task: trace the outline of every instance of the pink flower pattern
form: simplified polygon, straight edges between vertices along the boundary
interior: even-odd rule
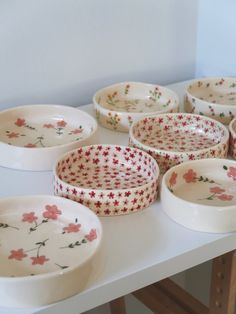
[[[35,212],[32,212],[28,213],[24,213],[22,219],[23,222],[27,222],[32,223],[38,219],[38,218],[35,214]]]
[[[22,248],[21,249],[13,250],[10,251],[11,254],[8,257],[8,259],[14,259],[18,261],[22,261],[23,258],[27,257],[27,255]]]
[[[43,217],[49,219],[56,220],[61,213],[61,209],[60,211],[56,205],[47,205],[45,206],[46,210],[46,211],[43,212]]]
[[[85,238],[89,241],[91,242],[97,238],[97,236],[96,229],[91,229],[89,233],[90,234],[85,235]]]
[[[78,224],[70,223],[71,224],[67,224],[69,225],[63,228],[63,230],[64,232],[69,233],[75,233],[80,231],[81,225],[82,224]]]
[[[42,256],[31,257],[32,263],[32,265],[44,265],[45,262],[49,261],[49,258],[45,258],[47,257],[44,255],[40,255]]]
[[[193,170],[194,169],[190,169],[183,175],[183,179],[184,178],[186,183],[191,183],[196,181],[197,177],[196,171],[195,173]]]

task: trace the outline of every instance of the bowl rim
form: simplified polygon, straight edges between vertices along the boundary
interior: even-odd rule
[[[22,281],[27,282],[53,278],[59,276],[63,276],[69,273],[73,272],[77,269],[84,266],[86,264],[91,261],[98,252],[100,248],[103,241],[104,234],[103,227],[101,221],[97,215],[94,212],[84,205],[73,201],[69,199],[64,198],[54,195],[40,194],[38,195],[25,195],[10,197],[1,198],[0,203],[7,201],[10,201],[14,199],[18,199],[21,200],[33,198],[39,199],[48,198],[56,199],[65,202],[76,204],[82,207],[84,211],[85,210],[87,209],[90,215],[94,216],[95,219],[97,219],[97,223],[99,227],[99,230],[100,238],[96,248],[95,249],[90,256],[81,263],[76,265],[70,266],[67,268],[40,274],[37,274],[33,276],[28,276],[8,277],[4,277],[0,275],[0,282]]]
[[[9,149],[16,150],[16,149],[26,153],[27,152],[32,151],[39,152],[43,152],[50,151],[62,148],[68,148],[72,145],[76,143],[81,143],[86,140],[95,135],[98,130],[98,124],[96,120],[88,113],[75,107],[69,105],[49,104],[27,104],[29,105],[25,105],[13,107],[5,110],[0,111],[0,115],[9,113],[13,112],[18,109],[22,109],[29,108],[35,110],[33,109],[39,108],[43,109],[47,107],[56,108],[60,109],[61,108],[65,110],[75,110],[75,112],[84,114],[90,121],[93,125],[93,130],[89,135],[82,139],[77,141],[74,140],[68,143],[57,145],[42,147],[36,147],[32,148],[7,144],[7,143],[0,140],[0,145],[1,145],[8,148]]]
[[[236,124],[236,117],[232,120],[231,121],[228,127],[231,134],[231,136],[235,137],[236,135],[236,127],[234,130],[233,125],[234,124]]]
[[[158,115],[153,116],[153,115],[148,116],[144,117],[141,118],[136,121],[134,121],[130,128],[129,133],[130,141],[134,143],[132,144],[138,145],[148,151],[156,153],[160,153],[160,152],[164,154],[181,156],[182,155],[192,154],[205,153],[211,149],[215,149],[225,143],[228,143],[229,139],[229,132],[227,128],[221,123],[218,121],[208,117],[197,114],[185,113],[177,112],[179,113],[165,113]],[[221,141],[217,144],[208,148],[203,148],[205,149],[190,151],[192,150],[180,152],[171,150],[163,150],[153,147],[144,144],[135,138],[133,132],[134,127],[135,128],[136,124],[145,119],[151,119],[163,116],[164,115],[172,115],[179,116],[177,115],[192,116],[199,116],[201,119],[206,120],[210,120],[208,121],[213,122],[216,124],[224,130],[224,135],[221,139]]]

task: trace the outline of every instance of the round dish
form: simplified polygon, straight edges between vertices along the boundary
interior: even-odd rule
[[[229,126],[230,136],[230,142],[229,151],[231,156],[235,159],[236,159],[236,118],[235,118],[230,122]]]
[[[63,197],[69,198],[80,203],[84,204],[93,210],[98,216],[109,216],[126,214],[142,210],[151,204],[156,199],[158,183],[159,168],[154,159],[146,153],[134,148],[124,146],[106,145],[96,145],[92,146],[83,147],[68,153],[58,160],[54,168],[54,190],[55,194]]]
[[[51,170],[55,160],[62,154],[68,151],[81,146],[91,144],[96,141],[97,127],[97,122],[88,114],[75,108],[67,106],[51,105],[26,105],[5,110],[0,112],[0,166],[23,170]]]
[[[132,122],[146,115],[168,112],[178,112],[179,108],[179,100],[177,95],[169,89],[161,86],[137,82],[124,82],[115,84],[97,91],[93,98],[93,102],[95,107],[97,119],[104,127],[117,131],[128,132]]]
[[[97,216],[83,205],[58,197],[46,196],[32,196],[0,199],[0,206],[1,259],[0,280],[0,306],[9,307],[25,307],[40,306],[52,303],[74,295],[83,289],[89,277],[92,261],[100,245],[102,234],[102,226]]]
[[[209,118],[198,115],[183,113],[174,113],[170,114],[164,114],[143,118],[134,123],[131,127],[129,137],[130,145],[141,149],[152,155],[156,160],[160,168],[161,173],[164,173],[171,167],[182,162],[190,160],[215,157],[223,158],[227,156],[228,147],[229,133],[225,126],[218,122]]]
[[[185,97],[185,111],[191,113],[195,113],[208,116],[223,123],[228,125],[232,119],[236,116],[236,78],[205,78],[193,82],[187,87]]]
[[[162,207],[169,217],[178,223],[190,229],[207,232],[227,232],[236,231],[236,162],[231,160],[223,159],[205,159],[186,162],[172,168],[163,176],[161,191],[161,197]]]

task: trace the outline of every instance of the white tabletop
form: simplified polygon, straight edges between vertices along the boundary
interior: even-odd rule
[[[0,307],[0,314],[31,314],[35,313],[48,314],[62,314],[66,313],[75,314],[83,312],[121,296],[199,264],[236,248],[236,233],[226,234],[214,234],[191,231],[170,220],[161,209],[160,201],[157,202],[142,212],[131,214],[126,216],[110,217],[101,218],[104,230],[104,239],[100,253],[93,263],[93,269],[86,289],[81,293],[63,301],[42,308],[24,309],[5,309]],[[33,194],[53,194],[51,172],[30,172],[13,170],[0,167],[0,180],[1,184],[0,197]],[[99,127],[100,142],[127,145],[129,139],[127,134],[115,132]],[[168,85],[179,94],[182,101],[184,87],[187,82]],[[92,105],[80,107],[94,116]]]

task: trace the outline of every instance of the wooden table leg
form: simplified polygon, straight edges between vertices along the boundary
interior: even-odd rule
[[[210,303],[209,314],[233,314],[234,312],[236,292],[236,263],[235,250],[225,254],[218,257],[213,260],[212,269],[212,275],[210,293]]]
[[[121,298],[118,298],[114,300],[113,300],[108,304],[110,304],[110,308],[111,314],[126,314],[125,300],[124,297],[119,297]]]

